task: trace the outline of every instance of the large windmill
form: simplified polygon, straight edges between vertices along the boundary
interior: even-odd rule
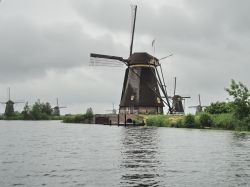
[[[203,107],[204,108],[208,106],[202,106],[201,103],[201,98],[199,93],[198,98],[199,104],[196,106],[191,106],[188,108],[195,108],[196,110],[196,114],[197,114],[203,111]]]
[[[8,117],[11,116],[15,115],[14,114],[14,104],[25,103],[22,101],[12,101],[11,99],[10,92],[10,88],[8,88],[8,98],[7,102],[0,102],[1,104],[5,104],[6,105],[5,110],[5,111],[4,115]]]
[[[119,113],[140,114],[163,114],[163,109],[164,105],[167,105],[169,112],[172,113],[172,108],[169,101],[166,88],[165,82],[162,74],[162,70],[160,71],[156,68],[161,68],[159,60],[155,57],[145,52],[137,52],[133,53],[133,45],[134,41],[135,27],[137,11],[137,6],[133,4],[132,8],[133,18],[132,27],[132,31],[129,58],[114,56],[90,53],[91,61],[92,65],[106,65],[111,66],[123,63],[127,66],[125,73],[120,103],[119,108]],[[162,92],[163,98],[161,95]]]
[[[64,106],[59,106],[59,101],[57,97],[56,100],[56,105],[53,109],[53,115],[58,116],[60,116],[60,109],[63,108],[67,108]]]
[[[173,113],[184,113],[185,111],[185,106],[183,104],[183,100],[185,104],[185,100],[192,97],[186,96],[181,96],[176,94],[177,82],[177,80],[175,76],[174,79],[174,91],[173,96],[168,97],[172,100]]]

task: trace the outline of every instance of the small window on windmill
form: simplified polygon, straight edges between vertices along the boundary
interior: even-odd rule
[[[135,100],[134,99],[134,95],[131,96],[131,101]]]
[[[158,96],[157,98],[157,103],[160,104],[161,102],[160,98]]]

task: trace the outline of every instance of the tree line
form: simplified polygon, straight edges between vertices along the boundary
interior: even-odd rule
[[[247,87],[241,82],[237,82],[233,79],[229,87],[225,89],[231,99],[232,100],[228,99],[228,101],[218,102],[211,103],[208,107],[206,107],[204,111],[199,113],[195,115],[189,114],[185,116],[151,116],[146,120],[146,124],[150,126],[159,126],[174,127],[181,128],[179,127],[188,128],[207,128],[224,129],[231,130],[250,131],[250,93]]]
[[[4,115],[1,116],[1,119],[12,120],[45,120],[56,119],[60,119],[60,117],[57,112],[56,114],[54,108],[52,108],[50,103],[48,102],[42,103],[44,102],[36,102],[31,106],[29,106],[27,102],[24,107],[22,112],[20,112],[14,111],[14,110],[13,106],[6,106],[5,112]]]

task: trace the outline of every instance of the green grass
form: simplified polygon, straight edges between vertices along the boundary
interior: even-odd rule
[[[184,116],[176,115],[153,115],[143,116],[147,126],[164,127],[185,128],[205,128],[218,129],[229,130],[246,131],[250,131],[250,117],[246,118],[242,120],[237,120],[233,114],[232,113],[222,114],[214,114],[214,115],[207,113],[204,112],[197,115],[195,115],[189,114]]]
[[[146,123],[147,126],[165,127],[171,127],[171,125],[169,124],[171,124],[169,119],[168,116],[164,115],[159,115],[155,116],[153,115],[151,116],[147,116]]]
[[[78,114],[80,115],[75,115],[65,116],[63,119],[63,123],[89,123],[87,124],[92,123],[93,117],[94,116],[89,116],[85,114]]]

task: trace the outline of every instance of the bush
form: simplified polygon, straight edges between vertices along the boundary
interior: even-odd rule
[[[178,119],[172,126],[172,127],[179,128],[184,128],[184,126],[185,128],[184,123],[182,119]]]
[[[232,103],[221,102],[217,102],[215,103],[211,103],[210,106],[209,106],[205,108],[205,112],[212,114],[216,114],[231,113],[233,109],[232,107]]]
[[[213,119],[214,124],[212,125],[216,128],[223,129],[231,130],[235,129],[235,126],[239,123],[238,120],[237,121],[232,113],[228,113],[230,114],[225,114],[215,115]]]
[[[146,120],[146,124],[149,126],[164,127],[170,127],[170,123],[168,117],[166,116],[161,115],[157,116],[149,116]]]
[[[184,121],[184,126],[188,128],[192,128],[195,127],[195,119],[194,115],[190,114],[189,114],[185,116]]]
[[[238,120],[238,124],[237,122],[235,129],[241,131],[250,131],[250,116],[248,117],[247,117],[242,120]]]
[[[95,116],[94,115],[92,108],[91,107],[87,109],[85,115],[85,119],[91,119]]]
[[[250,93],[248,89],[245,85],[240,82],[236,83],[235,79],[234,81],[233,79],[231,82],[230,88],[226,88],[226,90],[230,96],[232,96],[234,99],[233,103],[232,101],[233,110],[234,114],[237,119],[241,120],[248,117],[250,113],[250,101],[249,96],[250,98]]]
[[[207,113],[200,113],[198,119],[199,117],[199,123],[201,127],[211,127],[213,124],[213,120],[211,115]]]
[[[78,115],[70,116],[66,116],[63,118],[63,122],[66,123],[88,123],[88,124],[92,123],[93,118],[91,118],[85,114],[82,115],[80,114]]]
[[[63,122],[66,123],[74,123],[75,121],[75,116],[66,116],[63,118]]]

